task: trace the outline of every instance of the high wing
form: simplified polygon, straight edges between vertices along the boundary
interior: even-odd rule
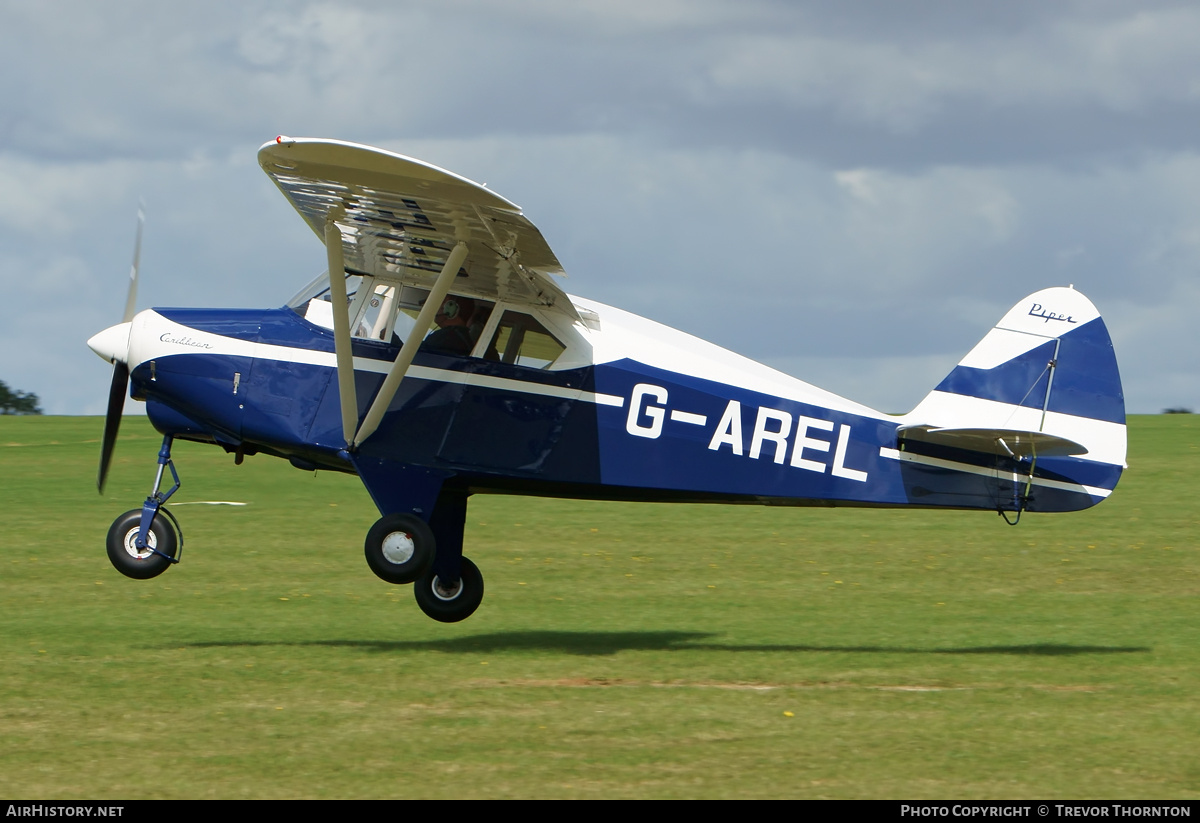
[[[324,243],[331,215],[341,232],[345,269],[426,289],[432,288],[456,244],[466,244],[466,258],[456,275],[453,289],[493,300],[557,309],[577,321],[578,314],[567,295],[555,284],[551,275],[563,275],[563,268],[537,228],[522,215],[519,206],[474,182],[430,164],[376,148],[337,140],[280,137],[263,145],[258,152],[259,164]]]

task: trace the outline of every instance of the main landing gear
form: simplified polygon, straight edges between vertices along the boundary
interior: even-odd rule
[[[364,552],[368,564],[374,573],[384,581],[395,584],[413,583],[415,599],[423,612],[432,619],[447,623],[459,622],[473,614],[483,600],[484,588],[483,577],[474,563],[461,554],[466,508],[466,494],[444,489],[438,497],[428,524],[415,513],[396,513],[384,515],[369,531],[365,541]]]
[[[114,567],[128,577],[136,579],[149,579],[160,575],[179,560],[182,551],[183,539],[176,518],[162,505],[180,488],[180,481],[170,456],[172,437],[168,435],[164,439],[158,458],[158,467],[153,489],[141,509],[130,510],[119,516],[110,527],[107,537],[107,554]],[[175,484],[165,493],[160,491],[164,468],[169,468]]]

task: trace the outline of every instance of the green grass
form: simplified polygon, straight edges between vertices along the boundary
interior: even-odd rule
[[[153,581],[128,581],[110,567],[102,547],[109,522],[139,504],[150,486],[159,439],[143,420],[127,419],[105,498],[94,491],[100,419],[0,417],[0,597],[0,795],[44,798],[473,797],[1195,798],[1200,795],[1200,574],[1197,550],[1200,417],[1175,415],[1130,420],[1130,467],[1111,501],[1084,513],[1025,517],[1015,529],[990,514],[596,503],[496,497],[472,498],[466,548],[486,576],[487,595],[477,614],[461,624],[439,625],[420,614],[407,587],[388,586],[368,572],[361,541],[377,514],[355,477],[299,472],[281,461],[252,456],[240,468],[216,448],[180,443],[174,454],[184,482],[177,501],[243,501],[248,507],[174,505],[186,535],[183,563]]]

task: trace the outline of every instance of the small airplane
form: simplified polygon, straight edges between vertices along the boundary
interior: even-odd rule
[[[281,457],[300,469],[357,473],[381,514],[364,539],[366,560],[375,575],[392,584],[413,584],[418,606],[435,621],[456,622],[474,613],[484,596],[483,576],[462,551],[468,497],[492,493],[603,500],[973,509],[997,512],[1014,525],[1022,513],[1083,510],[1110,496],[1126,464],[1125,402],[1109,332],[1093,304],[1073,288],[1048,288],[1020,300],[909,414],[882,414],[672,328],[560,290],[562,267],[540,233],[516,205],[481,185],[427,163],[379,149],[340,141],[280,136],[259,148],[259,164],[326,247],[327,269],[281,308],[265,310],[156,308],[135,313],[138,257],[136,250],[123,322],[94,335],[87,344],[114,367],[97,480],[103,493],[128,386],[163,439],[152,490],[141,507],[118,516],[107,534],[107,555],[119,572],[139,580],[154,577],[179,561],[183,536],[165,504],[181,485],[170,452],[176,438],[215,444],[241,460],[256,453]]]

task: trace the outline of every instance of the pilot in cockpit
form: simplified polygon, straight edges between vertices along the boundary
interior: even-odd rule
[[[475,303],[471,298],[452,295],[444,300],[434,319],[438,329],[428,335],[421,344],[421,351],[434,351],[450,354],[467,355],[473,350],[475,339],[471,330],[471,318],[475,311]]]

